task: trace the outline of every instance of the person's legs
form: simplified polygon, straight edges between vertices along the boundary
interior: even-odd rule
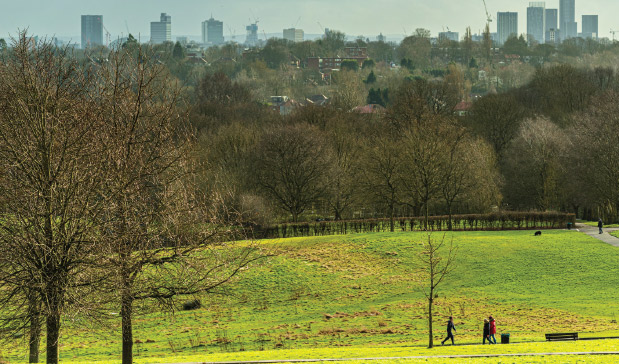
[[[450,332],[450,336],[452,344],[453,345],[455,345],[454,338],[453,334],[451,333]]]
[[[492,339],[493,343],[496,344],[497,344],[495,336],[495,334],[491,334],[493,335],[490,335],[490,339]]]
[[[600,226],[599,230],[599,234],[603,234],[602,228]]]

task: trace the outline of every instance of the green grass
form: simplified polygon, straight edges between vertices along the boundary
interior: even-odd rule
[[[598,222],[596,221],[579,221],[579,222],[584,224],[585,225],[593,227],[597,227],[598,226]],[[619,224],[604,224],[604,228],[619,228]]]
[[[264,245],[278,254],[242,273],[242,279],[229,289],[228,296],[203,298],[203,309],[189,312],[178,312],[173,316],[155,313],[139,318],[135,323],[136,357],[140,363],[154,363],[157,359],[182,362],[241,358],[245,355],[257,355],[264,359],[293,359],[285,354],[307,355],[338,352],[352,354],[367,349],[374,353],[414,353],[394,356],[416,356],[427,343],[426,303],[421,288],[418,254],[425,234],[408,232],[347,235],[265,241]],[[619,327],[616,323],[618,293],[615,273],[619,264],[619,250],[576,231],[548,231],[538,238],[529,231],[505,232],[459,232],[447,235],[458,249],[457,268],[440,289],[435,308],[435,342],[441,343],[447,316],[454,315],[459,343],[480,343],[483,318],[491,314],[497,319],[499,333],[510,333],[512,342],[542,341],[546,332],[578,331],[581,336],[619,336]],[[87,329],[65,321],[60,358],[85,362],[118,360],[120,356],[119,322],[114,321],[109,330]],[[523,350],[521,346],[511,344],[496,347],[470,346],[432,349],[431,354],[466,352],[472,354],[500,348]],[[15,363],[24,358],[25,348],[22,340],[17,350],[0,353]],[[595,341],[602,352],[616,346],[616,341]],[[434,233],[433,238],[442,239],[442,233]]]

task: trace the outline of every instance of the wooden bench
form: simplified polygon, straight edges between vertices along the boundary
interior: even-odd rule
[[[578,333],[552,333],[550,334],[545,334],[546,340],[549,341],[555,341],[574,340],[579,340],[578,335]]]

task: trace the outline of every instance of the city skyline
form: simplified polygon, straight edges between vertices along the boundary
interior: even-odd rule
[[[173,4],[159,0],[152,0],[146,9],[142,2],[112,0],[104,3],[73,0],[61,0],[53,3],[36,0],[27,4],[14,2],[6,5],[3,13],[5,17],[0,24],[0,37],[6,38],[17,33],[18,29],[28,29],[29,34],[44,37],[72,37],[74,42],[79,42],[81,14],[102,14],[105,20],[104,25],[114,39],[129,32],[145,41],[150,40],[150,23],[157,20],[164,11],[172,17],[172,36],[201,36],[201,23],[211,17],[224,23],[224,35],[228,40],[232,32],[238,37],[244,37],[246,26],[259,19],[259,33],[275,34],[292,27],[304,30],[305,34],[319,34],[323,32],[323,27],[341,31],[352,36],[363,35],[372,39],[380,33],[387,35],[410,35],[417,28],[427,28],[436,36],[446,28],[462,34],[468,25],[475,34],[482,30],[487,20],[482,0],[464,2],[453,0],[418,0],[413,2],[401,0],[387,0],[380,3],[380,11],[376,11],[376,3],[367,1],[368,6],[363,6],[364,1],[342,0],[336,4],[325,0],[308,0],[300,4],[277,0],[263,0],[260,5],[248,0],[213,0],[207,4],[193,0],[186,0]],[[610,29],[619,29],[619,21],[612,23],[614,17],[602,15],[619,11],[619,3],[608,0],[576,1],[575,13],[580,33],[580,19],[582,15],[601,14],[599,21],[599,37],[610,37]],[[530,1],[488,0],[488,11],[494,20],[490,30],[496,32],[497,12],[519,12],[518,27],[521,34],[527,30],[526,13]],[[546,8],[559,8],[559,0],[546,1]],[[325,6],[329,7],[329,12],[324,11]]]

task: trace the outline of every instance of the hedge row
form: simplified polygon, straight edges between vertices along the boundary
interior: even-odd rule
[[[452,231],[482,231],[547,229],[565,228],[568,223],[575,223],[575,215],[571,214],[548,212],[504,212],[500,213],[461,215],[452,215],[451,220]],[[328,221],[309,222],[292,224],[284,224],[266,227],[255,227],[254,234],[256,238],[265,239],[318,236],[374,232],[389,232],[391,224],[389,219],[369,219],[367,220]],[[395,231],[426,231],[424,217],[407,217],[405,218],[396,218],[394,222]],[[449,216],[431,216],[428,222],[428,231],[444,231],[449,230]]]

